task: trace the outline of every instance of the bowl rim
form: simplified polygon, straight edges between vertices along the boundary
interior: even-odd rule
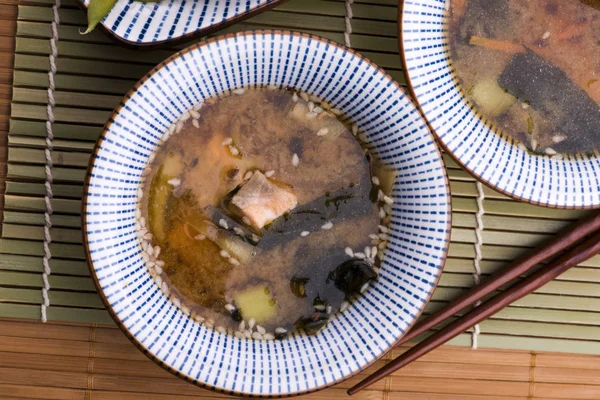
[[[398,46],[401,63],[406,81],[407,89],[414,103],[425,120],[429,129],[436,136],[436,141],[453,160],[465,171],[479,182],[500,193],[518,202],[555,209],[572,210],[589,210],[598,209],[600,204],[588,204],[579,206],[575,205],[568,205],[549,203],[519,196],[506,190],[483,178],[469,167],[440,139],[438,134],[431,125],[420,103],[410,76],[408,72],[406,56],[404,49],[403,25],[404,17],[404,7],[406,0],[398,0],[397,32]],[[490,128],[489,122],[482,119],[478,113],[475,113],[476,117],[488,128],[494,132],[494,134],[499,135],[505,140],[510,141],[514,147],[514,140],[510,138],[505,137],[505,135]],[[459,89],[458,89],[464,99],[464,93]]]
[[[253,394],[237,391],[233,391],[193,379],[168,365],[162,360],[147,349],[125,326],[111,306],[102,289],[92,261],[89,245],[87,230],[87,207],[90,182],[97,154],[104,140],[107,131],[114,121],[115,117],[138,88],[148,80],[164,66],[190,52],[197,50],[221,40],[225,40],[237,37],[261,37],[274,35],[306,38],[319,41],[347,52],[365,62],[389,79],[396,89],[402,92],[409,103],[418,110],[414,101],[398,83],[387,72],[370,60],[354,50],[342,44],[320,36],[302,32],[282,29],[263,29],[246,31],[221,35],[193,44],[181,50],[162,61],[140,78],[124,96],[108,118],[99,136],[91,153],[83,183],[84,191],[81,204],[82,236],[86,262],[96,289],[107,311],[118,327],[137,348],[152,361],[170,373],[196,386],[216,392],[239,397],[258,397],[271,398],[292,397],[316,392],[331,387],[349,379],[368,368],[395,348],[397,344],[403,336],[398,337],[394,343],[379,357],[366,364],[356,371],[333,381],[310,389],[296,392],[277,394]],[[444,240],[446,245],[441,258],[439,274],[435,280],[435,285],[415,317],[407,327],[405,333],[415,326],[418,319],[422,314],[438,286],[447,261],[451,235],[452,219],[452,200],[447,169],[440,149],[427,121],[420,111],[416,113],[430,137],[438,155],[446,190],[447,207],[446,234]]]
[[[164,47],[182,44],[211,34],[231,26],[242,21],[272,9],[290,0],[271,0],[271,2],[263,3],[252,9],[203,28],[202,27],[171,39],[167,39],[154,42],[137,42],[130,40],[124,38],[111,29],[102,21],[96,26],[101,30],[116,43],[127,48],[148,50],[166,48]],[[84,0],[75,0],[81,10],[87,11],[88,7]]]

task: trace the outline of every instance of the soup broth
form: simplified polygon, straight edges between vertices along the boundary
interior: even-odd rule
[[[466,97],[475,104],[483,116],[496,128],[520,142],[520,146],[538,154],[544,154],[560,158],[562,153],[594,153],[600,145],[600,0],[450,0],[450,45],[454,68]]]
[[[357,127],[348,127],[316,100],[290,90],[238,89],[233,94],[210,99],[184,114],[167,133],[146,170],[138,225],[142,247],[151,273],[161,288],[182,311],[210,327],[242,337],[261,339],[281,338],[298,328],[312,335],[323,329],[335,313],[348,307],[351,298],[365,291],[378,272],[386,242],[392,200],[389,196],[394,177],[393,171],[377,165],[356,137]]]

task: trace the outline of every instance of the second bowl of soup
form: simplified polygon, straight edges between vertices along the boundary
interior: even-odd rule
[[[444,147],[473,175],[499,191],[517,199],[545,206],[565,208],[592,208],[600,205],[600,28],[600,9],[597,2],[574,0],[450,0],[444,1],[424,0],[417,2],[404,2],[400,17],[400,43],[410,88]]]

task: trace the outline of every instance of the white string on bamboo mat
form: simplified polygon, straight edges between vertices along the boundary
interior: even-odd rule
[[[59,8],[61,0],[56,0],[55,4],[52,8],[53,12],[53,19],[51,26],[52,36],[50,40],[50,45],[51,51],[49,57],[50,70],[48,73],[49,87],[47,91],[48,102],[47,107],[46,136],[45,157],[46,161],[45,170],[45,188],[44,239],[43,246],[44,250],[43,263],[43,285],[42,292],[43,302],[41,306],[41,318],[42,322],[47,322],[47,309],[50,305],[49,294],[50,286],[49,281],[49,277],[51,273],[50,261],[52,257],[50,249],[50,245],[52,241],[50,230],[52,226],[52,222],[51,218],[53,213],[52,204],[53,193],[52,186],[53,181],[52,170],[53,165],[52,156],[53,142],[54,136],[53,131],[55,99],[54,97],[55,87],[55,77],[57,70],[57,61],[58,51],[57,44],[59,39],[58,28],[60,24]]]
[[[476,234],[474,267],[475,271],[473,277],[475,285],[479,285],[480,281],[481,271],[480,263],[482,259],[483,232],[484,228],[483,217],[485,213],[484,204],[485,195],[483,186],[480,182],[476,182],[477,194],[477,204],[476,223],[475,236]],[[472,338],[472,349],[478,349],[478,336],[480,333],[480,328],[478,324],[473,327]],[[481,304],[481,301],[477,301],[474,306],[477,307]]]
[[[344,34],[345,44],[347,47],[351,47],[351,39],[350,37],[352,33],[352,27],[351,23],[353,16],[352,5],[354,2],[354,0],[346,0],[345,3],[346,14],[345,17],[345,30]]]

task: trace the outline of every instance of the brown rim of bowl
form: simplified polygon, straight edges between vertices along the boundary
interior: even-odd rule
[[[406,80],[408,90],[421,115],[423,116],[431,132],[435,133],[435,140],[456,163],[464,170],[478,181],[484,184],[490,188],[514,200],[524,203],[545,207],[552,209],[581,210],[590,210],[597,209],[600,205],[570,206],[564,206],[540,202],[518,196],[503,189],[484,179],[464,164],[446,145],[440,138],[429,122],[420,104],[409,75],[407,67],[407,63],[404,51],[402,26],[404,13],[404,6],[405,0],[398,0],[398,16],[397,20],[398,44],[399,52],[404,75]],[[482,121],[487,127],[491,129],[489,124],[485,121]],[[481,120],[480,115],[476,113],[477,118]],[[454,78],[455,76],[454,71],[451,71]],[[499,134],[492,129],[495,134]],[[505,136],[501,136],[506,140]],[[462,91],[460,91],[463,97]]]
[[[134,92],[155,73],[168,63],[190,52],[218,41],[243,36],[288,35],[318,40],[348,52],[359,58],[377,70],[391,81],[412,105],[416,107],[414,103],[401,86],[386,72],[371,61],[350,48],[333,41],[315,35],[287,30],[253,30],[236,33],[231,33],[212,38],[190,46],[174,54],[156,66],[146,74],[128,91],[107,121],[93,149],[88,165],[84,181],[84,190],[81,207],[82,223],[82,236],[87,264],[93,281],[105,307],[119,328],[136,347],[152,361],[174,375],[197,386],[217,392],[240,397],[263,397],[267,398],[282,397],[289,397],[312,393],[331,387],[352,377],[370,366],[394,348],[401,337],[397,338],[396,342],[379,357],[371,361],[355,372],[342,378],[310,390],[292,393],[270,395],[241,393],[217,387],[194,380],[167,365],[142,345],[127,329],[113,310],[103,292],[94,269],[90,253],[86,228],[87,223],[86,212],[87,208],[88,190],[95,159],[107,131],[115,117]],[[423,305],[405,331],[406,332],[413,327],[429,302],[438,285],[447,259],[450,240],[452,222],[451,199],[449,180],[440,149],[436,146],[445,181],[448,206],[446,212],[447,216],[447,232],[444,241],[446,247],[443,253],[442,264],[433,290],[428,295]],[[426,122],[421,113],[417,113],[426,128]],[[429,135],[435,144],[435,138],[430,130]]]
[[[125,39],[119,36],[113,31],[109,29],[101,22],[96,26],[101,30],[114,42],[126,48],[145,50],[162,49],[172,46],[179,45],[201,37],[206,36],[228,27],[249,18],[274,8],[290,0],[275,0],[270,3],[263,4],[253,9],[222,21],[216,24],[190,32],[172,39],[168,39],[156,42],[145,42],[139,43]],[[76,3],[82,10],[87,11],[87,6],[83,0],[77,0]]]

